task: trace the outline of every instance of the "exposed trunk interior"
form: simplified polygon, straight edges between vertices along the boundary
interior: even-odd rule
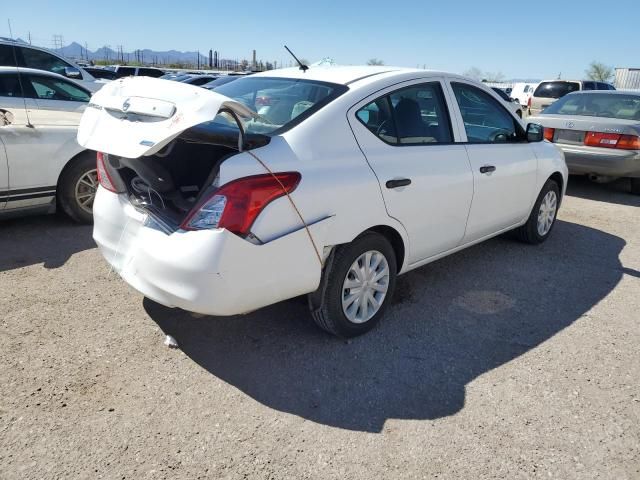
[[[136,207],[144,209],[150,213],[166,227],[173,230],[179,226],[198,202],[202,196],[213,189],[220,166],[226,159],[238,152],[238,129],[211,122],[207,122],[187,130],[156,154],[133,159],[109,155],[107,168],[113,177],[119,191],[128,194],[131,201]],[[263,135],[245,135],[243,149],[250,149],[265,145],[269,142],[270,138]]]

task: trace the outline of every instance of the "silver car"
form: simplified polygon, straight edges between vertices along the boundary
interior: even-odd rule
[[[564,151],[566,161],[571,174],[586,174],[594,181],[605,182],[624,177],[631,177],[631,193],[640,194],[640,92],[620,91],[581,91],[568,94],[546,108],[537,116],[528,117],[529,122],[542,124],[545,128],[545,138],[556,144]]]

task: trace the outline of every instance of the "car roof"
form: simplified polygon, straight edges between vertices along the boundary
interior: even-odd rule
[[[282,78],[286,78],[305,79],[347,85],[356,81],[364,78],[391,72],[426,72],[423,70],[411,69],[387,66],[313,66],[304,72],[297,67],[271,70],[254,74],[257,77],[262,76]]]
[[[618,95],[631,95],[640,96],[640,91],[636,90],[583,90],[579,91],[572,92],[566,95],[590,95],[597,94]]]
[[[0,66],[0,75],[14,73],[18,72],[24,74],[36,74],[41,76],[45,76],[64,80],[70,82],[84,90],[88,90],[78,82],[68,78],[56,73],[44,70],[35,69],[31,68],[19,67]]]

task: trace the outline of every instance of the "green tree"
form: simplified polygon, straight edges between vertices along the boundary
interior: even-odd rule
[[[374,66],[380,66],[384,65],[384,61],[380,59],[376,58],[372,58],[367,61],[367,65]]]
[[[587,78],[591,80],[605,82],[609,82],[613,79],[614,75],[613,68],[602,63],[593,60],[586,71]]]

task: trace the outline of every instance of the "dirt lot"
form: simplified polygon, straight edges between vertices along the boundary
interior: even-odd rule
[[[198,318],[146,301],[109,271],[91,240],[91,231],[54,216],[11,220],[0,223],[0,479],[78,478],[248,478],[271,479],[489,478],[640,479],[640,198],[619,191],[621,186],[599,186],[574,178],[551,240],[537,248],[498,238],[401,277],[395,305],[377,330],[347,343],[325,335],[308,323],[305,304],[295,299],[237,318]],[[162,331],[173,333],[182,349],[164,347]]]

